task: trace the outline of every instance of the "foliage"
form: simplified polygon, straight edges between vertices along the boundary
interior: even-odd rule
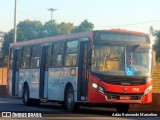
[[[156,52],[156,57],[157,61],[160,61],[160,31],[154,30],[153,27],[150,27],[150,32],[154,37],[155,35],[155,39],[154,43],[153,48]]]
[[[5,57],[1,49],[0,52],[0,67],[2,67],[6,66],[7,62],[7,57]]]
[[[74,26],[73,23],[67,23],[63,22],[59,24],[54,20],[46,22],[47,23],[43,24],[39,21],[35,21],[25,20],[20,22],[19,22],[17,26],[17,42],[19,42],[29,40],[41,38],[55,36],[59,35],[75,33],[76,32],[89,31],[93,29],[94,27],[94,25],[86,20],[85,20],[78,26]],[[4,41],[2,49],[3,53],[3,59],[7,57],[9,52],[9,46],[13,41],[13,29],[12,29],[7,33],[6,33],[4,37]]]
[[[57,26],[58,26],[56,22],[54,21],[56,20],[51,20],[53,21],[46,22],[43,27],[43,36],[44,34],[43,38],[44,37],[56,36],[58,33]]]
[[[3,61],[2,63],[3,60],[2,57],[3,59],[1,48],[0,51],[0,67],[2,67],[3,63],[2,65]]]
[[[71,34],[73,30],[74,26],[72,23],[67,23],[63,22],[59,24],[58,27],[58,35],[69,34]]]
[[[91,24],[93,23],[86,21],[88,20],[84,20],[80,25],[74,28],[74,32],[84,32],[92,30],[94,28],[94,24]]]
[[[41,38],[42,36],[41,32],[42,34],[42,28],[43,26],[41,22],[39,21],[32,21],[26,20],[21,22],[17,25],[18,33],[17,32],[18,36],[17,34],[18,39],[17,37],[17,42],[22,41],[24,41],[34,39]]]
[[[10,43],[12,43],[13,41],[13,30],[10,30],[9,32],[4,35],[4,40],[5,40],[3,44],[2,51],[2,60],[1,58],[2,62],[6,57],[7,59],[9,47]]]

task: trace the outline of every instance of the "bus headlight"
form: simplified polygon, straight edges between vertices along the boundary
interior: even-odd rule
[[[96,89],[98,88],[98,85],[96,83],[92,83],[92,87]]]
[[[100,86],[95,83],[92,83],[92,87],[98,90],[99,92],[104,93],[104,88]]]
[[[143,96],[144,94],[144,96],[150,92],[152,88],[152,85],[150,86],[149,87],[145,89]]]

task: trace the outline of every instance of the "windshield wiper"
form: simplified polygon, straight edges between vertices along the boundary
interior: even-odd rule
[[[131,50],[133,52],[134,52],[138,49],[140,48],[140,44],[136,44],[138,45],[133,46]]]

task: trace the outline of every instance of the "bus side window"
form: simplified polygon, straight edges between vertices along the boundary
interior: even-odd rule
[[[65,66],[76,66],[77,64],[77,59],[78,45],[78,40],[73,40],[75,41],[68,41],[66,45],[65,61],[64,65],[65,63]]]
[[[41,48],[40,44],[32,46],[32,52],[31,57],[30,68],[38,68],[39,66],[39,62],[40,58]]]
[[[28,68],[29,66],[30,60],[30,56],[31,50],[29,46],[23,47],[23,48],[22,52],[23,51],[22,55],[22,59],[21,66],[23,68]]]
[[[64,47],[64,41],[59,42],[53,43],[52,47],[51,58],[51,62],[50,60],[51,66],[52,67],[59,67],[63,65],[63,61]]]
[[[13,48],[11,48],[10,51],[10,69],[14,68],[13,67]]]
[[[17,53],[17,61],[16,66],[16,70],[19,70],[21,61],[21,51],[20,49]]]

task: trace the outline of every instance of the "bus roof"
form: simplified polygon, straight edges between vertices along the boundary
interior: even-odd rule
[[[17,46],[21,46],[35,44],[47,42],[50,42],[58,40],[62,40],[76,38],[86,36],[92,36],[93,34],[93,32],[89,31],[87,32],[82,32],[70,34],[56,36],[43,38],[36,39],[24,41],[19,42],[15,43],[11,43],[10,46],[10,47]]]
[[[10,47],[17,46],[22,46],[41,43],[47,42],[50,42],[58,40],[63,40],[67,39],[76,38],[80,37],[87,36],[93,37],[93,33],[96,32],[110,32],[121,33],[125,33],[137,35],[147,35],[144,33],[135,31],[121,30],[92,30],[94,31],[82,32],[77,33],[62,35],[57,36],[42,38],[36,39],[24,41],[19,42],[15,43],[11,43],[10,46]]]

